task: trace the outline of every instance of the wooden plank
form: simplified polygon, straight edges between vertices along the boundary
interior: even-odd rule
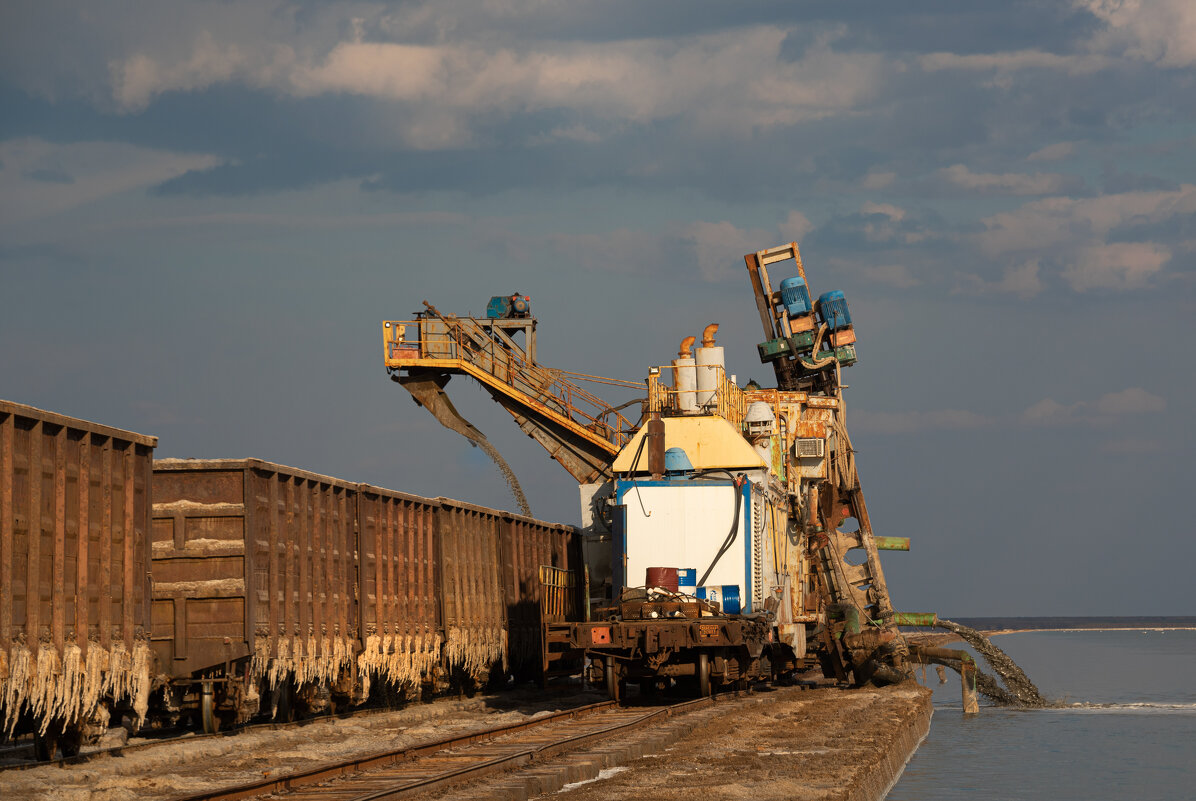
[[[311,500],[306,481],[300,480],[295,488],[297,504],[296,538],[299,546],[298,556],[299,564],[299,635],[304,641],[304,652],[307,657],[307,640],[312,634],[312,603],[311,564],[312,556],[310,519],[311,509]]]
[[[66,536],[66,465],[67,427],[61,426],[54,438],[54,531],[51,598],[51,637],[56,651],[60,656],[63,652],[65,632],[65,610],[67,589],[65,584]]]
[[[40,608],[42,583],[40,577],[42,514],[41,490],[43,481],[42,450],[45,423],[37,421],[30,433],[30,451],[28,472],[29,480],[29,507],[27,517],[27,539],[28,559],[26,567],[26,646],[35,654],[40,640]]]
[[[131,653],[134,646],[134,634],[135,560],[135,475],[134,452],[136,445],[130,442],[123,451],[122,462],[124,478],[124,502],[123,577],[121,598],[123,615],[122,631],[126,649]]]
[[[242,527],[243,536],[242,555],[243,592],[244,596],[242,630],[242,638],[251,653],[255,653],[256,633],[256,622],[258,611],[263,605],[259,600],[255,557],[260,547],[261,538],[261,527],[269,521],[258,512],[265,501],[259,487],[262,480],[253,469],[247,469],[242,472],[242,504],[243,508]]]
[[[13,485],[15,468],[14,455],[15,414],[8,413],[0,423],[0,649],[7,650],[12,634],[13,588],[15,577],[13,522],[15,514]]]
[[[280,560],[279,549],[279,498],[277,480],[267,480],[268,504],[269,570],[268,639],[269,657],[277,657],[277,641],[283,616],[282,605],[284,578],[282,574],[285,563],[285,556]]]
[[[285,576],[285,598],[284,607],[285,623],[284,636],[293,637],[298,634],[298,612],[297,608],[299,591],[297,553],[299,546],[294,535],[295,527],[294,487],[292,481],[286,481],[284,494],[285,506],[283,518],[285,525],[283,531],[286,543],[285,558],[286,569]],[[282,480],[281,474],[271,474],[269,481],[278,482]]]
[[[422,526],[418,526],[417,516],[423,511],[413,502],[403,502],[399,509],[402,515],[401,525],[396,527],[395,533],[397,550],[402,559],[396,558],[396,571],[400,570],[404,580],[398,594],[402,625],[395,628],[404,635],[414,637],[426,633],[428,618],[426,605],[422,602],[425,578],[422,574],[422,564],[418,560],[423,548],[422,537]]]
[[[101,498],[100,567],[97,582],[99,586],[99,611],[100,643],[103,648],[108,649],[111,643],[111,608],[112,604],[111,589],[113,511],[112,506],[112,455],[113,439],[109,437],[104,440],[101,449]]]
[[[310,503],[311,515],[310,527],[311,601],[311,622],[317,648],[321,646],[321,638],[325,633],[325,605],[328,584],[325,539],[327,513],[324,510],[322,486],[309,482],[305,495]]]

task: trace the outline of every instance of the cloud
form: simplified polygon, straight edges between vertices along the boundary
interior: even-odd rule
[[[984,256],[994,259],[1020,258],[1026,273],[1006,275],[1012,282],[1019,278],[1029,281],[1030,275],[1024,266],[1031,258],[1058,271],[1068,286],[1077,293],[1098,290],[1136,290],[1148,288],[1173,257],[1173,247],[1155,240],[1160,234],[1159,227],[1165,224],[1190,225],[1196,218],[1196,186],[1184,183],[1177,190],[1124,192],[1087,198],[1051,197],[1029,202],[1017,208],[981,219],[983,230],[968,236]]]
[[[693,249],[700,276],[703,280],[712,282],[732,279],[742,272],[744,254],[758,251],[761,242],[768,241],[769,234],[765,231],[739,228],[728,221],[714,223],[698,221],[687,226],[682,237]]]
[[[1101,451],[1114,455],[1127,456],[1163,453],[1166,449],[1163,443],[1154,439],[1134,437],[1106,441],[1101,447]]]
[[[189,54],[181,60],[154,59],[143,53],[136,53],[109,65],[114,99],[123,111],[132,112],[143,110],[154,97],[165,91],[193,91],[229,81],[251,64],[249,58],[238,46],[218,44],[207,30],[200,30]]]
[[[949,70],[990,71],[998,73],[1008,73],[1030,69],[1052,70],[1077,75],[1095,72],[1111,64],[1111,60],[1101,55],[1081,54],[1077,55],[1052,53],[1039,50],[1025,50],[988,53],[962,54],[947,52],[930,53],[919,57],[918,62],[922,69],[928,72]]]
[[[711,283],[742,280],[745,254],[786,242],[799,241],[813,226],[800,211],[792,210],[775,229],[742,227],[728,221],[667,222],[654,230],[637,230],[624,227],[600,232],[529,235],[494,229],[482,235],[485,246],[500,248],[512,260],[526,260],[532,253],[546,250],[558,258],[568,260],[587,272],[639,273],[674,270],[692,274],[696,270],[698,279]]]
[[[989,427],[997,421],[993,418],[970,411],[953,409],[903,412],[871,412],[857,409],[851,412],[849,421],[852,430],[881,434],[905,434],[933,430],[969,430]]]
[[[1062,193],[1074,190],[1083,184],[1076,177],[1053,173],[1036,173],[1032,174],[1012,173],[997,174],[989,173],[974,173],[962,164],[956,164],[938,171],[938,175],[953,185],[969,190],[985,193],[1011,195],[1045,195]]]
[[[955,291],[962,294],[1012,294],[1025,299],[1037,296],[1043,289],[1043,284],[1040,278],[1040,264],[1038,259],[1030,259],[1022,263],[1006,268],[1000,281],[988,282],[975,275],[962,276],[962,283]]]
[[[358,33],[334,43],[321,55],[276,42],[258,42],[253,49],[217,42],[203,31],[181,52],[151,56],[140,52],[115,60],[111,66],[114,99],[125,112],[139,112],[163,93],[192,91],[226,83],[239,83],[296,98],[336,95],[360,96],[410,107],[415,113],[404,116],[399,132],[410,146],[430,149],[461,146],[473,143],[472,119],[487,114],[515,115],[562,109],[613,125],[684,118],[700,128],[744,134],[845,113],[874,97],[885,78],[881,54],[835,52],[830,35],[820,37],[797,62],[779,61],[778,52],[787,31],[773,26],[752,26],[682,39],[634,39],[597,43],[574,41],[523,41],[517,46],[496,44],[486,40],[423,44],[389,41],[361,41]],[[600,133],[587,125],[584,136],[591,140]]]
[[[896,222],[900,222],[905,216],[905,210],[892,204],[883,203],[865,202],[860,209],[860,214],[869,215],[877,214],[885,216]]]
[[[871,171],[864,176],[861,182],[862,188],[869,190],[877,190],[884,189],[892,185],[896,178],[896,172]]]
[[[1175,217],[1196,214],[1196,186],[1184,183],[1179,189],[1172,191],[1136,192],[1103,195],[1091,198],[1052,197],[1029,202],[1011,212],[1003,212],[981,219],[985,229],[978,237],[981,248],[989,255],[1026,251],[1036,251],[1059,246],[1081,244],[1086,246],[1100,244],[1113,229],[1126,226],[1158,223]]]
[[[1070,142],[1058,142],[1042,148],[1032,153],[1027,157],[1027,161],[1051,161],[1063,159],[1069,157],[1074,154],[1075,148],[1074,143]]]
[[[1094,405],[1098,412],[1110,415],[1156,413],[1164,411],[1166,407],[1166,400],[1136,386],[1122,391],[1107,394],[1098,399]]]
[[[907,289],[919,285],[923,282],[912,274],[904,264],[886,264],[865,267],[860,271],[870,281],[900,289]]]
[[[1133,387],[1105,394],[1093,402],[1080,401],[1066,406],[1051,398],[1046,398],[1028,407],[1021,415],[1023,423],[1035,426],[1052,426],[1078,424],[1097,426],[1111,425],[1118,417],[1162,413],[1166,408],[1166,400],[1138,387]]]
[[[172,152],[113,142],[80,142],[60,144],[37,138],[19,138],[0,142],[0,226],[13,227],[131,191],[147,189],[191,170],[206,169],[221,163],[220,159],[212,155]]]
[[[1035,425],[1054,425],[1073,421],[1077,412],[1084,407],[1083,402],[1069,405],[1062,404],[1051,398],[1046,398],[1028,407],[1023,413],[1022,417],[1025,422]]]
[[[1185,67],[1196,64],[1196,5],[1188,0],[1077,0],[1076,5],[1088,11],[1107,24],[1108,28],[1093,43],[1111,51],[1124,50],[1125,56],[1169,67]]]
[[[786,241],[801,241],[805,235],[813,229],[813,223],[801,212],[792,209],[780,227],[781,240]]]
[[[858,409],[851,412],[849,422],[853,431],[895,435],[937,430],[972,430],[1009,425],[1016,422],[1033,427],[1053,427],[1074,425],[1103,426],[1111,425],[1118,417],[1158,413],[1166,408],[1165,400],[1140,388],[1135,387],[1104,395],[1093,402],[1080,401],[1067,405],[1050,398],[1045,398],[1031,405],[1015,418],[990,416],[967,410],[951,409],[901,412],[872,412]]]
[[[1171,250],[1149,242],[1121,243],[1104,244],[1084,248],[1078,252],[1073,263],[1069,264],[1062,274],[1064,279],[1079,293],[1094,289],[1139,289],[1147,286],[1151,277],[1158,273],[1171,258]]]

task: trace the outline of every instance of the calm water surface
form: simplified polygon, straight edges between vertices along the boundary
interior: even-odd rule
[[[929,685],[935,689],[935,713],[929,735],[887,797],[888,801],[934,801],[938,799],[1002,799],[1171,801],[1196,799],[1196,631],[1135,631],[1034,632],[999,636],[993,641],[1016,660],[1045,695],[1074,705],[1064,709],[1013,710],[983,705],[979,717],[962,717],[958,675],[948,669],[948,684],[939,686],[933,667],[928,668]]]

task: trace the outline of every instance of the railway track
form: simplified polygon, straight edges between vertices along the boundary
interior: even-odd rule
[[[343,711],[329,714],[321,714],[291,721],[276,721],[240,724],[214,733],[193,732],[182,729],[163,729],[141,734],[139,742],[125,743],[105,748],[91,748],[78,754],[45,760],[27,758],[17,755],[35,753],[35,745],[31,743],[14,744],[0,747],[0,760],[17,759],[22,761],[0,762],[0,772],[29,770],[49,766],[62,767],[81,764],[105,757],[118,757],[165,746],[216,740],[253,732],[274,732],[291,731],[323,722],[366,718],[397,713],[410,706],[385,706]],[[499,708],[518,709],[532,697],[521,696],[506,701],[496,697],[492,702]],[[560,703],[569,703],[565,696],[560,696]],[[545,697],[545,691],[539,691],[537,698]]]
[[[101,757],[122,756],[144,750],[184,742],[189,743],[232,736],[253,731],[283,731],[313,724],[321,721],[338,720],[390,713],[396,710],[389,708],[371,708],[330,714],[323,714],[288,722],[248,723],[230,727],[214,733],[193,732],[182,729],[164,729],[139,735],[144,740],[105,748],[93,748],[74,755],[45,760],[30,759],[23,761],[0,764],[0,772],[27,770],[52,765],[65,766],[85,763]],[[18,758],[16,754],[25,752],[34,753],[37,747],[32,743],[24,743],[0,748],[0,758]],[[182,731],[182,734],[172,735],[171,731]]]
[[[716,704],[715,698],[701,698],[663,706],[627,708],[608,701],[563,711],[524,722],[321,766],[304,772],[189,796],[179,801],[238,801],[266,796],[281,796],[289,801],[374,801],[418,797],[497,774],[523,770],[535,771],[546,759],[583,752],[638,729]],[[742,693],[727,693],[722,699],[736,698]]]

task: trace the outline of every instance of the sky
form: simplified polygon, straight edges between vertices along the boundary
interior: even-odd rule
[[[876,534],[911,537],[912,552],[884,554],[885,573],[897,608],[953,615],[1196,614],[1191,588],[1196,539],[1191,513],[1196,276],[1196,5],[1187,0],[963,3],[470,0],[423,2],[6,2],[0,8],[0,397],[160,437],[158,456],[261,459],[410,492],[514,509],[501,475],[480,451],[437,424],[386,376],[381,357],[381,321],[408,318],[426,300],[445,311],[483,316],[488,297],[517,291],[530,296],[544,365],[638,382],[712,321],[738,380],[774,381],[753,347],[763,337],[742,254],[798,240],[813,292],[844,290],[857,328],[859,363],[846,371],[848,420]],[[449,383],[451,398],[511,462],[538,518],[578,522],[576,483],[468,379]],[[595,387],[615,404],[636,392]]]

